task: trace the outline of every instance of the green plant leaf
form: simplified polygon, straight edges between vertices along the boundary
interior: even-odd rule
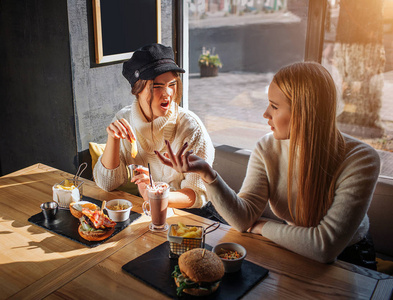
[[[222,64],[218,54],[213,55],[208,51],[206,51],[206,53],[201,54],[198,61],[199,66],[205,65],[206,66],[212,66],[221,68],[222,66]]]

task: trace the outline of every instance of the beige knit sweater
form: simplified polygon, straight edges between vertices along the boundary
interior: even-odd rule
[[[316,227],[307,228],[294,225],[288,208],[287,197],[287,173],[289,140],[280,141],[274,139],[273,134],[268,134],[259,141],[250,158],[246,176],[241,189],[238,195],[226,185],[219,175],[211,184],[206,184],[208,197],[222,217],[232,226],[239,231],[246,231],[253,223],[259,219],[265,207],[269,202],[273,212],[280,218],[285,220],[287,224],[272,221],[268,221],[263,227],[261,234],[276,243],[294,252],[321,262],[331,262],[348,246],[360,241],[366,234],[369,228],[369,221],[366,213],[370,204],[380,169],[380,161],[378,153],[371,147],[351,137],[344,135],[346,143],[346,156],[343,170],[337,181],[334,201],[327,214]],[[297,189],[294,185],[292,198],[296,199]]]
[[[214,158],[214,147],[209,136],[206,129],[198,117],[193,113],[180,107],[173,103],[171,109],[166,116],[157,118],[151,123],[146,120],[141,111],[138,101],[136,100],[129,106],[125,107],[116,114],[117,119],[124,118],[128,121],[133,129],[137,139],[138,153],[135,158],[131,158],[131,146],[129,142],[125,140],[121,140],[120,153],[120,166],[112,170],[107,169],[102,165],[100,156],[94,169],[93,173],[96,184],[101,188],[108,191],[115,189],[126,182],[128,178],[126,166],[130,164],[138,164],[147,167],[149,162],[153,180],[157,182],[162,181],[167,182],[170,186],[172,190],[187,188],[193,189],[196,195],[196,200],[192,208],[198,208],[204,206],[207,202],[205,193],[206,189],[199,175],[193,174],[181,174],[161,163],[161,162],[154,153],[154,149],[161,153],[167,152],[165,144],[165,140],[169,141],[175,153],[188,141],[188,150],[193,149],[195,154],[203,158],[212,166]],[[154,138],[152,134],[152,123],[153,123]]]

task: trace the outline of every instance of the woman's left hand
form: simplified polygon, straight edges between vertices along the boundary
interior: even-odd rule
[[[248,232],[256,234],[261,234],[262,236],[262,229],[264,225],[267,222],[263,220],[259,220],[255,222],[247,231]]]
[[[193,155],[193,150],[185,151],[188,146],[187,142],[182,146],[175,155],[173,151],[169,142],[165,141],[167,148],[168,152],[163,155],[156,151],[155,153],[161,161],[164,164],[172,168],[180,173],[195,173],[201,176],[202,179],[206,182],[210,182],[214,180],[216,176],[216,173],[205,160],[196,155]]]

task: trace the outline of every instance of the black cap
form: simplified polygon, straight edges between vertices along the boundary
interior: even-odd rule
[[[162,74],[171,71],[183,73],[186,72],[175,63],[173,51],[171,47],[156,43],[153,44],[147,45],[137,49],[129,60],[123,63],[123,69],[122,73],[132,86],[140,79],[147,80],[151,80]]]

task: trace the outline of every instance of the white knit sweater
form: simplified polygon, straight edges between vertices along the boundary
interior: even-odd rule
[[[294,252],[321,262],[332,262],[348,246],[360,241],[366,234],[369,228],[369,222],[367,214],[380,170],[380,161],[378,153],[371,147],[351,137],[344,135],[346,143],[346,154],[343,171],[337,180],[334,201],[327,213],[318,226],[307,228],[294,225],[288,208],[287,197],[287,176],[289,140],[282,141],[274,139],[273,134],[268,134],[259,141],[250,158],[246,176],[241,189],[238,195],[226,185],[219,175],[211,184],[206,184],[208,197],[222,217],[232,226],[239,231],[246,231],[253,223],[259,219],[265,207],[269,202],[273,212],[280,218],[285,220],[287,224],[269,221],[263,226],[261,234],[276,243]],[[294,184],[292,197],[296,200],[297,188]]]
[[[108,191],[112,190],[127,182],[128,178],[126,166],[130,164],[137,164],[147,167],[149,162],[153,180],[157,182],[162,181],[167,182],[173,190],[188,188],[192,189],[196,195],[196,199],[194,205],[190,208],[198,208],[204,206],[207,202],[205,193],[206,189],[200,176],[192,173],[186,174],[181,174],[163,164],[154,153],[154,149],[161,153],[167,152],[165,144],[165,140],[169,141],[175,154],[187,141],[189,146],[187,150],[193,149],[194,153],[206,160],[211,166],[214,159],[214,147],[207,131],[200,119],[192,112],[184,109],[173,102],[170,110],[166,116],[157,118],[152,123],[147,121],[141,111],[138,101],[136,100],[129,106],[125,107],[116,114],[117,119],[124,118],[128,121],[133,129],[137,139],[138,153],[136,157],[132,159],[131,152],[131,144],[126,140],[121,140],[120,149],[120,165],[116,169],[110,170],[105,168],[101,162],[101,156],[98,160],[93,172],[96,184],[101,188]],[[152,124],[153,123],[153,138],[152,131]]]

